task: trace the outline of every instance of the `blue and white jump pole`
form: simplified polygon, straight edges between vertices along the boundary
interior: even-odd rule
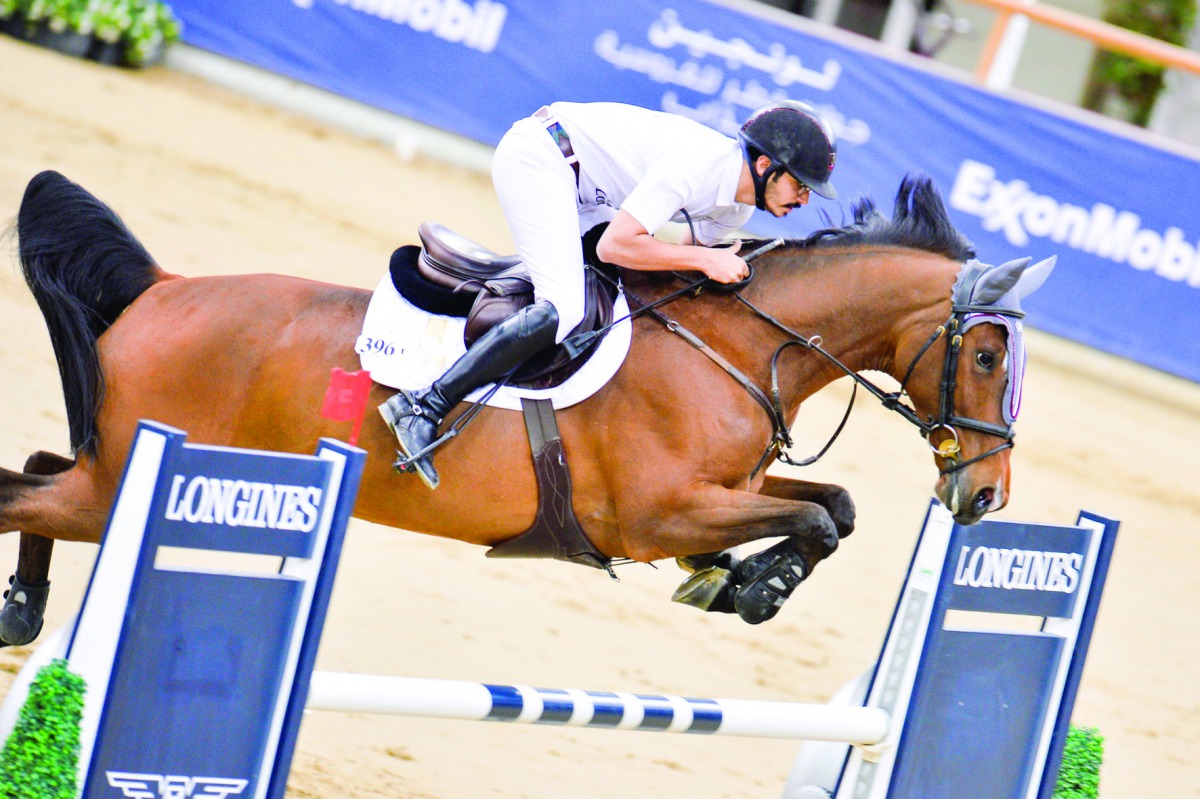
[[[458,681],[322,672],[313,672],[307,709],[388,714],[417,717],[555,725],[601,729],[630,730],[801,740],[840,741],[861,744],[880,743],[888,733],[890,719],[885,711],[870,707],[846,708],[799,703],[636,694],[616,691],[598,691],[487,684]]]

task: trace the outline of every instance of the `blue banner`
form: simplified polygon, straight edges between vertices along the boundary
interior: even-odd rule
[[[189,43],[488,144],[495,144],[513,121],[554,100],[626,102],[690,116],[733,136],[752,109],[782,97],[808,101],[828,115],[840,135],[836,203],[815,198],[812,206],[781,221],[759,213],[749,227],[757,234],[799,236],[826,225],[819,211],[838,223],[848,217],[850,201],[869,195],[886,211],[904,174],[926,172],[944,192],[955,223],[977,246],[982,260],[995,263],[1015,257],[1060,255],[1054,277],[1026,302],[1030,325],[1200,382],[1200,296],[1200,161],[1117,135],[1114,126],[1091,125],[1082,114],[1058,115],[956,80],[912,58],[893,59],[867,41],[861,48],[821,38],[824,29],[806,20],[708,0],[620,0],[591,4],[526,0],[264,0],[251,4],[218,0],[173,0]]]

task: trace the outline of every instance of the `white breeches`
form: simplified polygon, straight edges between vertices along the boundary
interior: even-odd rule
[[[527,118],[516,122],[497,145],[492,164],[492,174],[495,190],[504,212],[518,253],[529,270],[537,300],[547,300],[554,305],[559,318],[556,342],[560,342],[582,320],[584,309],[584,268],[577,200],[576,176],[545,127],[535,119]]]

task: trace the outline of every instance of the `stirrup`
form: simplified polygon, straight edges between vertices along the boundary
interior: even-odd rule
[[[431,462],[425,460],[423,469],[421,459],[406,456],[402,450],[395,450],[396,458],[392,465],[394,471],[399,474],[405,475],[414,473],[418,475],[430,490],[435,490],[440,483],[440,479]]]
[[[415,392],[401,390],[378,407],[378,411],[399,445],[397,459],[393,464],[394,470],[400,474],[417,473],[430,490],[436,489],[440,481],[437,472],[428,456],[433,447],[425,446],[415,452],[410,452],[410,446],[420,443],[423,436],[410,435],[416,431],[409,427],[417,420],[429,426],[435,437],[440,419],[435,419],[419,401]],[[414,438],[410,443],[406,438]]]
[[[411,455],[407,454],[400,450],[396,450],[397,458],[393,465],[398,471],[408,470],[419,460],[431,456],[434,451],[438,449],[459,433],[458,429],[450,428],[427,445]]]

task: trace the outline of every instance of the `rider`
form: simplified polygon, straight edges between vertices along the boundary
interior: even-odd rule
[[[493,161],[493,181],[519,255],[530,273],[536,301],[487,331],[433,385],[418,391],[401,391],[378,408],[399,442],[403,455],[395,468],[407,471],[407,461],[434,442],[443,417],[474,389],[499,380],[540,351],[562,341],[581,321],[584,310],[584,276],[581,234],[605,221],[609,224],[596,246],[597,256],[605,262],[636,270],[695,270],[722,284],[747,278],[748,264],[736,254],[740,245],[711,248],[748,221],[755,207],[780,218],[808,202],[811,191],[833,200],[837,194],[828,181],[836,160],[836,138],[828,122],[811,106],[788,99],[757,110],[741,128],[739,142],[686,117],[615,103],[555,103],[514,124],[498,144]],[[678,245],[653,236],[667,221],[691,222]],[[430,488],[437,488],[439,477],[428,453],[411,464]]]

